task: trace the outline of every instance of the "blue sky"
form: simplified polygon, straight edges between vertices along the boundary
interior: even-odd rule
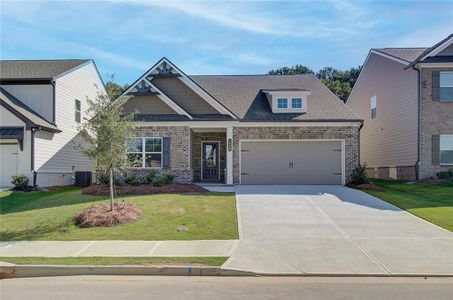
[[[387,47],[431,46],[453,32],[453,1],[318,1],[314,2],[306,1],[187,2],[115,1],[49,1],[18,1],[10,2],[1,0],[0,43],[1,59],[93,58],[104,78],[114,73],[119,83],[131,83],[160,58],[166,56],[188,74],[259,74],[284,65],[304,64],[316,70],[324,66],[331,66],[342,69],[362,64],[370,48]]]

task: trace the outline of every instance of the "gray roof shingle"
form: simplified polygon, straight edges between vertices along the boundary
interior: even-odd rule
[[[411,62],[418,58],[421,54],[427,50],[429,48],[381,48],[377,49],[373,49],[373,50],[401,59],[410,63]]]
[[[0,80],[23,80],[27,79],[31,80],[42,79],[50,79],[89,61],[88,59],[66,59],[62,60],[0,60]]]
[[[244,121],[320,121],[349,120],[360,121],[359,117],[313,75],[193,75],[189,77],[194,81],[218,101]],[[307,113],[287,114],[289,113],[273,114],[263,91],[264,90],[308,90],[312,93],[308,96],[308,109]]]

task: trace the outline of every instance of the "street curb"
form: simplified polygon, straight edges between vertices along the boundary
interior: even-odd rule
[[[125,265],[114,265],[110,266],[104,265],[76,265],[15,265],[13,266],[0,266],[0,278],[13,278],[34,277],[57,276],[95,275],[146,275],[169,276],[219,276],[221,272],[220,267],[202,266],[159,266]]]
[[[221,267],[205,266],[152,266],[130,265],[114,265],[110,266],[104,265],[43,265],[15,265],[11,264],[7,265],[3,264],[0,267],[0,279],[13,278],[60,276],[95,275],[129,275],[166,276],[243,276],[254,277],[258,276],[265,277],[413,277],[448,277],[453,278],[453,274],[409,274],[405,273],[399,274],[367,273],[360,274],[344,273],[307,273],[293,274],[271,273],[256,273],[252,272],[228,269],[221,269]]]

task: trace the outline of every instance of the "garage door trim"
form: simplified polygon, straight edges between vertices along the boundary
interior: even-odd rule
[[[242,184],[242,166],[241,168],[242,160],[242,143],[245,142],[277,142],[275,143],[282,142],[341,142],[341,162],[342,180],[341,178],[342,185],[345,185],[345,139],[240,139],[239,142],[239,184]]]

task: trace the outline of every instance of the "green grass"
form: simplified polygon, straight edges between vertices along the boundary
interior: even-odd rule
[[[366,192],[383,200],[393,204],[417,216],[453,232],[453,185],[432,185],[417,183],[408,183],[379,180],[373,180],[373,183],[386,189],[385,191],[379,191],[363,190]]]
[[[0,261],[22,265],[188,265],[221,266],[227,259],[227,257],[59,257],[55,258],[43,257],[0,257]]]
[[[73,220],[74,215],[95,203],[108,201],[107,197],[83,195],[78,188],[65,188],[60,190],[45,192],[6,192],[0,193],[0,240],[6,241],[19,240],[184,240],[207,239],[237,239],[238,235],[234,194],[230,193],[171,194],[164,194],[133,196],[118,199],[136,204],[142,210],[143,214],[136,222],[114,227],[92,228],[78,228]],[[184,232],[177,232],[176,228],[180,225],[188,226],[188,230]]]

